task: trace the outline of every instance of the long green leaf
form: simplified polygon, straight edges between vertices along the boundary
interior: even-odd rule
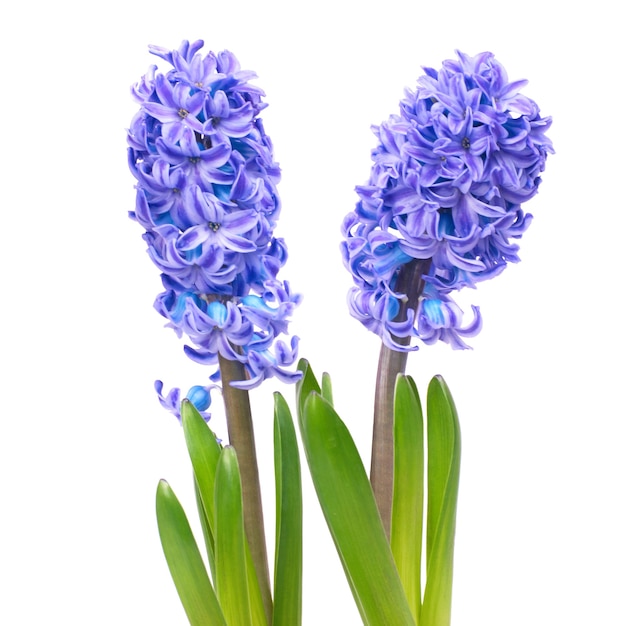
[[[245,553],[247,569],[248,588],[252,621],[253,626],[268,626],[268,621],[264,606],[259,583],[248,541],[246,538],[245,545]]]
[[[308,362],[304,359],[299,359],[298,368],[303,374],[302,378],[296,383],[296,400],[298,421],[301,429],[302,427],[302,422],[304,411],[304,404],[309,395],[313,392],[320,394],[322,394],[320,386]]]
[[[211,526],[207,517],[200,493],[197,481],[194,474],[194,491],[196,500],[196,504],[203,534],[212,580],[215,580],[214,544],[213,533],[212,535]]]
[[[422,612],[422,626],[450,626],[453,570],[454,542],[460,469],[461,444],[460,429],[456,409],[450,392],[442,377],[434,377],[428,387],[427,404],[428,474],[428,494],[426,556],[426,584]]]
[[[334,405],[333,398],[332,388],[332,384],[330,376],[328,373],[324,372],[322,375],[321,396],[332,406]]]
[[[424,501],[424,446],[423,417],[419,396],[414,382],[409,376],[398,376],[396,383],[394,407],[394,482],[390,542],[395,561],[414,619],[418,625],[421,608],[421,574]]]
[[[193,405],[189,401],[183,400],[181,414],[186,443],[194,471],[195,483],[204,512],[200,511],[200,518],[203,525],[211,569],[214,581],[216,576],[214,550],[214,499],[215,479],[218,460],[222,449],[215,436]],[[246,539],[246,551],[248,582],[253,622],[253,626],[268,626],[257,576],[253,565],[249,547]]]
[[[224,618],[184,511],[170,486],[162,479],[157,486],[156,503],[157,520],[161,542],[168,565],[178,593],[191,626],[227,626]]]
[[[211,553],[214,540],[214,494],[215,478],[218,460],[222,449],[215,436],[192,403],[187,400],[183,400],[181,408],[181,418],[186,444],[194,472],[195,481],[200,498],[203,505],[208,527],[210,542],[207,548]]]
[[[302,438],[315,489],[362,619],[366,626],[408,626],[414,623],[382,524],[367,475],[353,440],[344,424],[329,403],[316,393],[311,391],[304,403],[302,426]]]
[[[274,453],[276,496],[276,532],[274,582],[274,603],[273,626],[300,626],[302,618],[302,507],[301,472],[296,435],[289,407],[281,394],[275,392],[274,427]]]
[[[243,515],[243,503],[239,470],[234,448],[227,446],[221,452],[217,467],[215,489],[215,540],[216,586],[217,596],[229,626],[251,626],[252,622],[249,598]]]

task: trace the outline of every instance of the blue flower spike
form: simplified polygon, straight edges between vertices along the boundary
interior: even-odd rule
[[[552,122],[550,117],[541,117],[537,104],[519,92],[527,80],[509,82],[505,68],[488,51],[472,57],[457,51],[458,59],[445,61],[440,70],[425,68],[415,91],[407,90],[399,111],[373,130],[380,143],[372,152],[373,165],[368,183],[356,189],[359,199],[355,209],[344,218],[342,250],[344,263],[355,281],[348,298],[351,315],[381,337],[385,345],[394,350],[410,351],[413,338],[427,344],[442,341],[459,350],[468,347],[463,339],[477,334],[483,325],[478,307],[473,307],[474,319],[464,326],[462,312],[452,299],[451,293],[501,274],[507,264],[519,261],[517,241],[533,219],[521,206],[537,193],[547,155],[554,150],[545,134]],[[402,270],[415,260],[423,273],[420,294],[402,292]],[[414,296],[416,311],[403,305]]]
[[[276,187],[280,179],[280,168],[274,159],[273,146],[258,115],[265,107],[262,90],[248,82],[257,75],[241,69],[232,52],[200,54],[203,42],[183,42],[177,51],[151,46],[150,51],[173,66],[167,73],[160,73],[154,64],[130,92],[141,107],[128,129],[128,162],[136,181],[137,201],[130,217],[143,226],[148,255],[162,273],[163,292],[156,297],[155,307],[177,334],[189,339],[184,351],[191,359],[214,367],[210,379],[219,380],[218,356],[243,363],[245,380],[236,381],[240,387],[252,388],[273,375],[284,381],[295,381],[300,375],[289,370],[297,360],[297,339],[289,347],[279,337],[287,333],[289,319],[301,298],[276,276],[288,257],[285,243],[272,235],[281,209]],[[161,403],[179,416],[180,391],[163,397],[159,392]]]

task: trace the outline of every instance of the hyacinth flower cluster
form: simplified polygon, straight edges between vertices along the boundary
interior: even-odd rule
[[[474,320],[463,326],[463,313],[451,296],[452,291],[471,286],[500,274],[508,263],[519,261],[517,242],[533,219],[521,206],[537,193],[548,152],[553,152],[551,142],[545,135],[551,124],[550,117],[541,117],[537,104],[519,92],[527,80],[509,82],[505,69],[488,51],[472,57],[457,51],[458,59],[445,61],[440,70],[425,68],[415,91],[407,90],[397,113],[373,129],[380,144],[372,151],[373,164],[368,184],[357,187],[358,203],[343,221],[342,255],[355,283],[348,297],[351,314],[380,336],[386,346],[399,352],[418,348],[410,343],[414,337],[427,344],[442,340],[455,348],[468,348],[464,339],[479,333],[482,323],[479,308],[473,306]],[[423,271],[423,286],[416,311],[403,306],[410,295],[402,290],[402,270],[417,262]]]
[[[129,215],[144,228],[148,254],[161,273],[164,290],[156,299],[155,307],[177,334],[189,338],[184,350],[192,360],[217,367],[210,376],[214,382],[220,379],[219,357],[244,364],[246,378],[230,384],[248,390],[272,375],[290,383],[299,377],[289,369],[297,357],[297,337],[288,342],[279,338],[287,332],[288,320],[300,298],[276,276],[288,257],[284,241],[273,234],[281,208],[276,186],[280,178],[280,169],[274,159],[272,144],[258,115],[267,106],[262,101],[263,91],[249,82],[256,74],[241,69],[236,57],[228,51],[201,55],[202,40],[191,43],[184,41],[177,51],[151,46],[150,51],[173,66],[167,73],[160,73],[154,64],[131,91],[140,108],[128,129],[129,167],[136,180],[136,209]],[[200,411],[208,409],[212,385],[192,387],[188,396]],[[182,395],[177,388],[164,396],[160,380],[155,385],[163,405],[177,413]]]

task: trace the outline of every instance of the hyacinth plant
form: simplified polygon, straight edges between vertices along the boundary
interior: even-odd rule
[[[552,143],[544,136],[552,121],[541,117],[536,103],[518,92],[528,81],[509,82],[504,68],[489,51],[473,57],[458,52],[458,59],[445,61],[440,70],[426,68],[414,91],[407,91],[397,114],[373,129],[380,143],[372,154],[373,166],[368,184],[357,188],[359,203],[343,222],[343,258],[356,283],[349,296],[351,314],[382,338],[376,396],[372,456],[372,481],[385,524],[389,528],[393,478],[389,460],[392,455],[392,408],[396,375],[404,371],[408,351],[417,349],[412,340],[430,344],[442,340],[456,349],[468,348],[464,340],[479,333],[482,323],[479,307],[472,307],[474,318],[464,327],[462,313],[450,294],[499,275],[509,262],[519,262],[517,241],[528,227],[533,216],[524,212],[522,204],[536,194]]]
[[[210,560],[225,615],[244,609],[227,598],[238,596],[245,581],[236,575],[223,579],[229,567],[223,552],[228,530],[217,534],[213,498],[213,474],[224,479],[224,489],[241,491],[246,542],[237,544],[237,550],[249,553],[250,585],[257,601],[250,609],[271,624],[272,607],[260,487],[248,390],[271,376],[293,383],[301,376],[292,366],[297,356],[297,337],[287,343],[281,338],[299,298],[277,274],[288,258],[285,243],[272,235],[281,209],[276,187],[281,173],[274,159],[272,145],[260,118],[263,92],[249,82],[256,74],[242,70],[231,52],[200,54],[203,42],[184,42],[177,51],[152,46],[149,50],[172,66],[164,75],[153,65],[131,91],[141,108],[132,120],[128,133],[130,169],[137,181],[136,209],[129,215],[145,229],[144,239],[149,256],[161,272],[164,291],[156,297],[155,307],[179,336],[186,336],[185,353],[193,360],[213,367],[206,384],[192,387],[184,399],[178,387],[164,395],[162,381],[154,383],[160,402],[182,420],[191,452],[198,416],[208,420],[212,391],[220,380],[227,418],[229,443],[238,453],[224,447],[224,454],[208,457],[201,451],[192,457]],[[163,483],[159,490],[160,511],[170,489]],[[225,527],[239,528],[239,520],[226,517]],[[194,602],[185,608],[193,613],[197,608]]]
[[[441,340],[455,349],[467,349],[466,339],[479,333],[482,323],[480,308],[473,306],[473,319],[464,325],[462,311],[453,299],[454,292],[499,275],[509,263],[519,261],[517,242],[533,219],[521,206],[536,194],[552,144],[545,134],[552,120],[541,116],[537,104],[519,92],[527,80],[509,82],[505,69],[488,51],[472,57],[457,51],[457,59],[444,61],[440,70],[425,67],[414,91],[407,90],[397,113],[373,129],[379,143],[372,153],[373,164],[368,184],[357,187],[358,203],[343,221],[343,261],[355,281],[348,298],[351,314],[382,339],[376,383],[370,478],[377,507],[396,562],[415,622],[424,626],[447,626],[450,622],[454,538],[460,462],[460,432],[454,404],[444,380],[435,376],[427,393],[427,476],[424,480],[424,439],[417,390],[411,378],[404,376],[408,352]],[[426,526],[424,589],[421,582],[423,522]],[[428,497],[424,513],[424,491]]]
[[[230,52],[200,54],[201,40],[172,51],[152,46],[151,51],[173,67],[164,75],[154,65],[132,90],[140,108],[128,132],[130,168],[137,181],[136,210],[130,214],[144,229],[149,255],[162,273],[163,290],[154,304],[178,335],[187,337],[186,355],[213,368],[206,384],[192,387],[184,398],[177,388],[164,395],[162,382],[155,383],[158,397],[181,421],[194,472],[198,508],[211,572],[209,576],[181,505],[165,480],[157,488],[157,517],[164,553],[190,624],[298,626],[302,617],[302,502],[297,439],[288,403],[275,393],[276,544],[273,587],[270,583],[252,419],[247,391],[273,376],[296,385],[296,407],[301,439],[316,492],[364,624],[375,626],[450,626],[452,570],[460,460],[460,430],[454,403],[444,379],[435,376],[428,387],[425,420],[415,382],[404,374],[408,352],[441,340],[456,349],[468,348],[465,339],[479,333],[483,319],[477,306],[468,324],[453,298],[454,292],[500,274],[509,262],[519,261],[517,241],[532,220],[521,205],[536,194],[551,142],[544,135],[552,120],[540,116],[537,105],[519,92],[527,81],[511,82],[491,52],[444,61],[441,70],[426,68],[414,91],[407,91],[397,114],[373,129],[378,140],[368,184],[357,187],[358,203],[343,221],[342,257],[355,282],[348,299],[351,314],[382,340],[376,384],[371,468],[369,478],[348,430],[334,410],[330,377],[324,373],[320,385],[304,359],[295,367],[298,339],[282,340],[299,299],[277,275],[287,258],[286,244],[272,235],[280,209],[276,186],[281,175],[260,118],[263,92],[249,82],[256,75],[243,70]],[[209,429],[211,394],[220,384],[228,425],[228,446]]]

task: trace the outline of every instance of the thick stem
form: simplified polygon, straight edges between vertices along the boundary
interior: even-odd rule
[[[390,533],[393,490],[393,413],[395,386],[397,375],[405,372],[408,353],[394,350],[382,344],[379,358],[374,406],[374,416],[370,478],[375,497],[385,531],[388,537]],[[409,310],[416,312],[424,284],[423,276],[428,272],[431,260],[414,259],[401,268],[394,290],[399,293],[407,294],[407,299],[402,302],[396,320],[405,320]],[[409,345],[411,337],[393,338],[399,345]]]
[[[220,355],[219,364],[222,380],[222,392],[225,406],[229,438],[229,442],[235,449],[241,474],[245,530],[258,579],[268,624],[272,623],[273,612],[261,494],[251,410],[248,392],[231,386],[230,381],[245,380],[246,376],[245,369],[242,363],[226,359]]]

